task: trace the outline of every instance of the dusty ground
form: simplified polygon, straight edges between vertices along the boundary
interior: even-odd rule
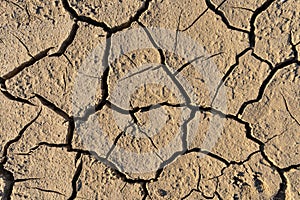
[[[170,199],[300,199],[300,114],[299,110],[300,100],[299,52],[300,44],[300,0],[294,0],[250,0],[133,0],[127,1],[117,0],[89,1],[71,0],[0,0],[0,68],[1,100],[0,131],[0,196],[4,199]],[[195,46],[184,42],[187,37]],[[201,55],[196,51],[199,46],[203,50]]]

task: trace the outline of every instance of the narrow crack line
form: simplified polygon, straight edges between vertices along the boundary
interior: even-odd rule
[[[194,62],[204,57],[203,55],[201,56],[199,56],[195,58],[190,61],[189,61],[184,64],[172,74],[175,76],[176,76],[187,67],[193,63]],[[203,61],[207,61],[208,60],[224,53],[225,52],[219,52],[207,57],[204,59],[203,60]]]
[[[122,55],[123,55],[137,68],[138,67],[134,61],[126,54],[123,53]],[[122,50],[123,52],[123,49]]]
[[[256,39],[255,32],[255,23],[258,16],[263,12],[268,9],[270,5],[274,2],[276,1],[274,0],[266,0],[262,5],[255,10],[250,19],[250,30],[248,36],[249,34],[249,41],[250,47],[255,47],[255,37]]]
[[[196,23],[209,9],[210,8],[206,8],[192,23],[190,25],[183,29],[182,29],[178,31],[184,32],[191,28],[195,23],[196,25]]]
[[[19,73],[26,68],[31,66],[40,60],[46,57],[47,57],[48,53],[54,47],[51,47],[44,50],[34,56],[30,60],[23,63],[19,66],[14,69],[3,76],[1,77],[5,80],[11,79]]]
[[[50,190],[37,187],[32,187],[24,186],[27,187],[29,189],[35,189],[43,192],[52,193],[60,195],[65,196],[64,194],[54,190]]]
[[[232,6],[233,9],[240,9],[252,12],[254,13],[255,11],[249,8],[241,7]]]
[[[193,188],[193,189],[190,190],[189,193],[182,197],[181,200],[187,199],[193,192],[199,192],[199,191]]]
[[[203,191],[201,191],[202,196],[207,199],[214,199],[216,195],[218,198],[219,199],[220,199],[216,193],[219,193],[217,192],[219,185],[219,180],[217,177],[216,181],[217,183],[214,190],[215,190],[213,194],[214,195],[210,197],[206,195],[205,195]]]
[[[187,104],[191,103],[191,100],[184,88],[181,84],[173,74],[170,70],[166,62],[166,58],[164,54],[163,49],[161,49],[155,41],[148,29],[140,22],[138,20],[138,23],[143,29],[147,35],[150,41],[154,47],[155,48],[156,48],[160,55],[161,62],[160,64],[162,65],[163,69],[166,73],[171,79],[182,94]]]
[[[116,138],[115,139],[110,149],[106,155],[105,159],[108,159],[112,152],[115,148],[117,144],[121,137],[125,135],[127,131],[127,129],[134,123],[130,123],[129,125],[125,127],[124,131],[120,132]]]
[[[29,49],[26,45],[19,37],[12,33],[11,33],[22,45],[26,50],[28,55],[32,58],[34,58],[34,56],[32,56],[32,55],[29,50]]]
[[[75,68],[73,64],[67,55],[64,53],[63,55],[66,59],[67,61],[74,70]]]
[[[218,94],[220,89],[227,79],[235,69],[240,63],[240,58],[244,56],[247,52],[251,50],[252,49],[248,47],[248,48],[245,49],[241,52],[235,56],[235,63],[229,67],[229,68],[225,74],[220,81],[216,89],[216,91],[213,97],[211,102],[211,106],[212,106]]]
[[[48,56],[51,57],[59,57],[65,53],[67,49],[73,42],[76,36],[77,32],[79,28],[79,26],[77,22],[78,21],[75,21],[68,36],[62,43],[58,51],[57,52],[50,55]]]
[[[177,51],[178,39],[178,34],[180,30],[179,31],[181,21],[182,13],[183,13],[183,9],[181,9],[178,19],[178,21],[177,25],[175,38],[174,49],[174,53],[178,52]]]
[[[201,168],[202,167],[198,166],[198,178],[196,188],[192,188],[188,194],[181,198],[181,200],[183,200],[187,198],[194,192],[198,192],[202,194],[203,195],[200,189],[200,182],[202,177],[201,176]]]
[[[193,63],[194,62],[204,57],[202,54],[201,56],[199,56],[193,59],[192,60],[185,63],[172,74],[175,76],[176,76],[187,67]]]
[[[123,186],[120,190],[121,193],[122,191],[122,194],[125,187],[126,187],[127,183],[125,182]]]
[[[150,136],[144,131],[143,131],[139,125],[137,125],[139,131],[143,133],[150,141],[152,145],[155,149],[160,150],[158,148]],[[160,155],[156,153],[157,156],[162,160],[163,160]]]
[[[223,4],[227,2],[227,0],[223,0],[216,8],[216,10],[220,10],[219,9]]]
[[[122,131],[122,132],[118,134],[118,135],[115,139],[112,145],[112,146],[106,155],[105,158],[108,159],[112,152],[115,148],[120,138],[125,135],[125,131]]]
[[[282,93],[281,94],[282,98],[283,98],[286,109],[288,112],[290,116],[298,125],[299,127],[300,125],[300,124],[298,120],[294,117],[290,110],[286,99]]]
[[[288,129],[289,128],[285,128],[285,130],[280,133],[275,135],[271,137],[266,139],[267,140],[263,142],[266,144],[269,143],[271,141],[275,138],[283,135]]]
[[[149,67],[148,67],[135,73],[130,74],[130,75],[120,79],[119,81],[121,82],[122,81],[126,79],[130,78],[139,74],[141,74],[151,69],[152,68],[154,67],[151,66]]]
[[[276,75],[278,71],[293,64],[300,64],[300,61],[299,61],[294,58],[290,58],[278,64],[276,64],[274,68],[265,79],[262,83],[259,89],[257,97],[254,99],[244,102],[241,106],[237,114],[237,116],[241,116],[248,105],[258,102],[262,99],[266,89],[271,81],[272,81],[274,76]]]
[[[137,72],[133,73],[128,76],[122,78],[118,81],[122,81],[131,77],[135,76],[139,74],[143,74],[142,73],[147,71],[151,69],[152,68],[154,67],[151,66],[149,67],[148,67],[144,69]],[[134,61],[126,54],[121,54],[124,55],[136,68],[138,67]]]
[[[136,124],[138,128],[138,130],[144,134],[150,141],[153,146],[158,150],[158,148],[155,144],[151,137],[144,131],[141,128],[139,124],[139,122],[136,116],[135,115],[136,111],[137,112],[139,111],[135,109],[130,110],[129,111],[128,110],[129,114],[133,120],[133,124],[134,124]],[[126,134],[126,131],[132,124],[128,124],[130,125],[126,127],[124,131],[125,131]],[[162,161],[162,158],[157,154],[157,155]]]
[[[13,190],[14,184],[15,183],[13,173],[5,169],[1,163],[0,168],[0,176],[3,180],[4,182],[4,186],[2,196],[2,200],[11,200],[11,195]]]
[[[16,153],[16,155],[28,155],[28,156],[32,154],[33,152],[39,148],[39,147],[44,146],[52,148],[62,148],[68,146],[65,144],[54,144],[46,142],[41,142],[39,143],[35,146],[29,149],[29,151],[25,153]]]
[[[111,109],[121,114],[127,115],[131,113],[129,112],[132,110],[127,110],[120,107],[114,104],[108,100],[106,102],[106,106]]]
[[[206,61],[219,55],[221,55],[225,52],[217,52],[219,53],[214,53],[216,54],[211,55],[204,59]]]
[[[261,62],[262,62],[266,63],[269,67],[270,70],[273,70],[274,68],[273,64],[269,61],[265,59],[264,59],[258,55],[254,52],[254,49],[252,49],[251,56],[252,56]]]
[[[35,97],[38,98],[38,99],[42,104],[43,105],[47,107],[51,110],[55,112],[57,114],[62,117],[67,121],[69,121],[71,118],[66,112],[59,108],[53,103],[48,100],[44,97],[38,94],[35,94],[34,92]]]
[[[201,149],[202,148],[196,147],[191,149],[190,149],[186,151],[185,151],[183,155],[186,155],[192,153],[201,153],[206,155],[221,162],[227,166],[231,165],[229,164],[231,163],[222,157],[209,151]]]
[[[9,0],[4,0],[5,2],[10,3],[14,5],[20,9],[23,10],[24,8],[16,3]]]
[[[212,0],[205,0],[207,7],[217,15],[220,16],[223,22],[227,27],[227,28],[232,30],[241,32],[249,34],[249,31],[247,30],[242,29],[232,26],[222,11],[218,10],[218,9],[221,5],[227,1],[228,0],[224,0],[217,8],[211,1]]]
[[[25,178],[21,179],[15,179],[14,182],[17,183],[30,181],[35,180],[39,180],[42,178]]]
[[[29,11],[28,6],[25,1],[25,11],[28,17],[28,21],[30,24],[31,20],[31,16]]]
[[[14,2],[7,0],[3,0],[6,1],[8,3],[10,3],[22,10],[22,11],[25,10],[28,17],[29,23],[30,21],[30,17],[31,17],[28,11],[27,5],[25,4],[26,5],[25,8],[21,6]]]
[[[77,182],[79,178],[83,168],[83,163],[81,159],[80,161],[77,168],[75,172],[71,183],[72,183],[72,192],[71,196],[67,199],[70,200],[74,200],[76,198],[78,190],[77,192]]]
[[[5,144],[3,148],[2,159],[0,163],[0,165],[4,165],[7,161],[8,160],[7,153],[8,155],[8,150],[12,144],[13,144],[19,141],[22,137],[25,131],[37,120],[40,115],[42,111],[42,109],[38,112],[37,116],[28,123],[23,127],[15,138],[9,141]]]

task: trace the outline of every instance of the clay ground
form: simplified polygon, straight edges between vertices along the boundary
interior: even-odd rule
[[[138,0],[105,0],[101,1],[61,0],[0,0],[0,82],[1,86],[0,101],[0,196],[4,199],[99,199],[145,199],[149,200],[166,199],[225,199],[243,200],[254,199],[300,199],[300,114],[299,110],[300,100],[299,52],[300,48],[300,0],[294,0]],[[185,39],[179,35],[183,34],[197,45],[184,48],[178,44]],[[206,53],[185,59],[183,55],[191,55],[198,46]],[[143,36],[135,38],[135,42],[130,41],[133,31],[138,29]],[[113,39],[123,34],[130,36],[123,43]],[[138,49],[131,51],[122,48],[133,44],[138,45]],[[169,35],[163,31],[155,33],[150,31],[153,27],[173,33]],[[161,79],[148,83],[149,76],[158,77],[162,75]],[[172,44],[172,49],[164,48],[163,43]],[[112,48],[122,46],[120,52],[113,52]],[[211,69],[215,69],[214,73],[204,74]],[[94,71],[87,70],[88,66],[93,66]],[[226,104],[219,105],[217,99]],[[109,59],[116,54],[116,60]],[[93,90],[93,96],[87,96]]]

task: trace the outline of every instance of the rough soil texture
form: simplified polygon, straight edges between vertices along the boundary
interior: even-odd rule
[[[0,157],[0,195],[4,200],[13,199],[104,199],[144,199],[148,200],[167,199],[220,199],[229,200],[300,199],[300,77],[299,73],[300,31],[300,0],[127,0],[80,1],[76,0],[0,0]],[[185,58],[181,55],[191,55],[197,47],[188,46],[185,50],[180,45],[181,33],[205,50],[205,54]],[[124,41],[113,39],[126,33],[131,36]],[[133,44],[141,48],[129,51],[124,48]],[[205,74],[213,66],[217,69],[215,73]],[[173,48],[166,48],[162,41],[167,41]],[[157,81],[147,82],[149,77],[158,77]],[[218,83],[214,89],[208,85],[214,81]],[[218,105],[218,99],[226,103],[226,107]],[[133,33],[137,29],[141,35],[137,38]],[[175,34],[166,35],[163,29]],[[114,51],[114,47],[120,47],[120,52]],[[87,96],[87,92],[95,92],[92,96]],[[162,32],[152,32],[153,27]],[[88,66],[97,66],[90,70]]]

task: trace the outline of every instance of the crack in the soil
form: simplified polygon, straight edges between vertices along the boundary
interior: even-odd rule
[[[148,29],[145,26],[145,25],[138,21],[138,23],[143,29],[148,37],[150,41],[154,47],[158,52],[159,53],[161,62],[160,61],[161,66],[167,75],[168,75],[179,90],[183,96],[187,104],[191,103],[191,100],[188,94],[185,89],[180,82],[175,76],[169,68],[167,63],[166,62],[166,57],[162,48],[161,49],[155,41]]]
[[[190,25],[183,29],[179,30],[180,31],[184,32],[191,28],[199,19],[200,21],[200,19],[209,9],[210,8],[206,8],[192,23]]]
[[[65,194],[59,192],[54,190],[45,189],[37,187],[29,187],[25,186],[29,189],[34,189],[44,192],[57,194],[63,196],[65,196]]]
[[[241,106],[237,114],[239,116],[241,116],[248,105],[259,102],[262,99],[266,89],[277,73],[278,71],[291,65],[294,64],[300,65],[300,61],[293,57],[293,58],[286,59],[286,60],[275,65],[275,66],[273,69],[269,74],[264,80],[261,85],[259,89],[257,97],[254,99],[244,102]]]
[[[4,165],[7,163],[8,159],[8,155],[7,157],[8,151],[8,150],[12,144],[13,144],[19,141],[22,137],[24,133],[37,119],[40,116],[42,109],[38,112],[37,116],[28,123],[23,127],[15,138],[9,141],[4,145],[3,152],[1,157],[0,166],[0,176],[4,181],[5,182],[4,191],[2,199],[5,200],[10,200],[13,188],[15,182],[14,178],[13,173],[4,168]]]
[[[271,71],[272,70],[273,70],[274,67],[273,66],[271,62],[266,59],[265,59],[261,57],[257,54],[255,53],[253,49],[252,48],[251,56],[252,56],[261,62],[266,63]]]
[[[239,61],[241,57],[243,57],[247,52],[251,50],[252,49],[248,47],[248,48],[245,49],[241,52],[235,56],[235,63],[229,67],[229,68],[225,74],[220,81],[216,89],[216,91],[213,97],[211,102],[211,106],[212,106],[218,94],[220,89],[227,79],[231,74],[234,70],[240,63]]]
[[[76,198],[78,190],[77,192],[77,182],[79,178],[83,168],[83,162],[84,161],[80,160],[77,168],[76,168],[71,184],[72,182],[72,193],[70,197],[69,196],[68,200],[74,200]]]
[[[136,11],[134,15],[129,18],[129,20],[119,25],[113,26],[115,27],[110,27],[109,25],[104,22],[100,22],[89,17],[81,15],[78,14],[75,9],[71,7],[68,1],[69,0],[62,0],[63,7],[64,7],[66,11],[68,11],[71,16],[79,21],[85,22],[92,25],[99,27],[100,27],[106,32],[110,35],[121,31],[125,29],[130,27],[132,23],[138,21],[141,15],[146,11],[147,11],[150,5],[150,2],[153,0],[145,0],[142,6]]]
[[[12,78],[18,74],[26,68],[31,66],[40,60],[48,56],[48,52],[52,49],[54,48],[52,47],[50,47],[40,52],[34,56],[30,60],[23,63],[11,71],[1,77],[5,80],[11,79]]]
[[[35,104],[34,104],[27,99],[21,98],[22,97],[17,97],[13,95],[7,91],[6,86],[5,84],[2,84],[0,85],[1,89],[0,87],[1,92],[4,96],[10,100],[15,101],[17,102],[26,104],[31,106],[35,106]]]
[[[2,197],[2,200],[9,200],[11,199],[11,195],[13,190],[13,188],[15,181],[14,183],[14,178],[13,173],[5,169],[3,165],[0,165],[0,178],[2,178],[5,183],[4,189]]]
[[[201,172],[201,168],[202,167],[198,166],[198,178],[196,188],[191,189],[189,193],[180,199],[182,200],[186,199],[194,192],[200,193],[205,199],[214,199],[216,196],[218,199],[222,199],[218,193],[217,191],[219,183],[219,181],[217,178],[217,183],[214,190],[213,196],[209,196],[205,195],[203,191],[202,191],[200,186],[200,182],[202,178]]]
[[[0,162],[0,165],[4,165],[7,161],[8,157],[7,158],[8,150],[12,144],[13,144],[19,141],[22,137],[25,131],[37,120],[40,115],[42,111],[42,109],[38,112],[37,116],[24,126],[20,131],[16,137],[11,140],[8,141],[4,146],[2,156],[1,156],[2,158]]]
[[[12,34],[22,45],[26,50],[28,55],[32,58],[34,58],[34,57],[30,52],[28,47],[27,46],[19,37],[12,33]]]
[[[235,31],[239,31],[240,32],[249,34],[249,32],[250,31],[246,30],[232,26],[228,20],[223,12],[219,10],[219,8],[222,4],[226,2],[228,0],[223,0],[221,4],[220,5],[216,7],[211,1],[212,0],[205,0],[207,7],[217,15],[220,16],[223,22],[227,27],[227,28]]]
[[[291,110],[290,110],[286,99],[282,93],[281,94],[282,98],[283,98],[286,109],[288,112],[290,116],[298,125],[299,127],[300,125],[300,123],[296,118],[291,112]]]
[[[194,62],[204,57],[203,55],[201,56],[199,56],[193,59],[192,60],[185,63],[174,72],[173,75],[176,76],[187,67],[193,63]],[[218,52],[220,53],[216,53],[210,56],[205,58],[205,59],[202,60],[205,61],[206,61],[210,59],[219,55],[223,54],[225,52]]]
[[[249,38],[249,47],[245,49],[240,53],[235,56],[235,63],[231,65],[223,77],[218,87],[213,100],[215,99],[220,88],[234,70],[239,64],[239,59],[251,50],[251,56],[260,61],[266,63],[271,71],[261,84],[256,98],[243,103],[236,115],[228,114],[222,112],[212,107],[191,105],[191,100],[181,83],[177,80],[176,75],[197,59],[203,58],[201,56],[184,64],[176,71],[173,74],[166,63],[166,57],[164,51],[158,45],[145,25],[138,20],[149,8],[151,0],[146,0],[140,8],[125,22],[117,26],[111,27],[104,22],[100,22],[89,17],[78,14],[75,9],[70,6],[68,0],[62,0],[62,4],[64,8],[74,19],[74,23],[67,38],[62,43],[58,51],[48,57],[64,55],[72,66],[72,62],[64,54],[75,38],[79,27],[77,20],[95,26],[100,27],[107,33],[106,38],[106,46],[104,56],[102,62],[106,68],[102,75],[101,82],[102,95],[99,103],[93,108],[86,111],[83,117],[79,118],[75,118],[56,106],[55,104],[38,94],[34,94],[37,99],[44,105],[66,120],[69,124],[66,136],[66,143],[62,144],[53,144],[46,142],[42,142],[21,155],[29,155],[41,146],[46,146],[52,148],[66,148],[68,152],[76,152],[75,161],[75,165],[76,169],[72,181],[72,193],[68,199],[75,199],[77,195],[77,182],[83,169],[82,155],[95,157],[96,161],[100,161],[113,170],[120,179],[126,183],[133,184],[137,183],[142,185],[143,193],[143,199],[152,198],[147,188],[147,184],[153,182],[158,181],[165,168],[180,156],[195,152],[204,154],[225,164],[219,176],[223,175],[225,169],[232,165],[242,165],[249,161],[253,155],[260,153],[272,168],[280,175],[281,181],[278,192],[274,195],[273,199],[285,199],[288,183],[285,173],[300,167],[300,163],[283,168],[278,167],[268,156],[265,151],[265,143],[252,135],[252,127],[250,123],[240,118],[248,105],[258,102],[262,99],[266,89],[278,71],[293,64],[300,64],[296,47],[300,42],[293,44],[291,32],[289,40],[293,53],[293,57],[287,59],[273,66],[271,62],[254,53],[255,41],[255,23],[260,14],[267,10],[275,0],[267,0],[259,7],[255,10],[240,8],[253,12],[250,21],[250,31],[232,26],[223,12],[218,9],[228,0],[223,0],[217,7],[209,0],[205,0],[207,7],[189,26],[181,30],[179,29],[181,14],[180,14],[177,31],[186,31],[190,28],[209,10],[213,11],[216,15],[220,16],[223,22],[228,29],[248,34]],[[191,114],[182,126],[182,150],[175,152],[166,160],[162,161],[153,178],[147,179],[138,178],[133,179],[116,164],[108,160],[110,155],[120,138],[126,133],[126,129],[119,134],[115,139],[111,148],[105,157],[100,157],[96,152],[73,148],[72,143],[75,127],[76,120],[87,120],[89,116],[102,109],[104,106],[121,113],[130,115],[135,123],[139,123],[134,113],[140,112],[144,112],[164,106],[187,108],[191,110]],[[133,107],[129,110],[124,109],[117,106],[108,101],[109,93],[109,79],[110,73],[109,56],[111,44],[111,36],[115,33],[122,31],[127,28],[131,27],[133,22],[137,22],[144,30],[152,44],[160,55],[161,65],[168,76],[169,76],[185,98],[185,102],[181,104],[171,104],[167,102],[162,102],[158,104],[141,107]],[[238,162],[227,160],[221,156],[197,147],[192,149],[188,148],[187,124],[195,117],[197,111],[206,112],[218,115],[223,118],[230,119],[242,124],[245,128],[246,138],[259,145],[259,149],[250,153],[246,159]],[[48,56],[49,52],[53,47],[44,50],[34,56],[31,55],[28,48],[19,38],[15,36],[22,45],[26,48],[27,52],[31,59],[1,77],[0,78],[1,91],[8,99],[26,104],[33,105],[29,100],[14,96],[7,91],[5,81],[11,79],[25,69],[31,66],[40,60]],[[13,173],[5,169],[4,166],[8,159],[7,155],[9,147],[20,140],[27,128],[36,121],[42,110],[40,110],[37,116],[24,127],[15,138],[7,142],[4,147],[2,158],[0,165],[0,177],[4,180],[5,184],[3,198],[9,200],[12,193],[14,183],[23,181],[14,179]],[[186,198],[194,192],[200,192],[205,198],[212,199],[216,197],[222,199],[221,195],[215,190],[213,197],[206,197],[200,189],[200,183],[201,175],[199,166],[198,170],[199,178],[198,176],[197,188],[192,189],[182,200]],[[291,112],[284,96],[283,97],[286,109],[293,120],[299,125],[299,122]],[[50,192],[65,195],[55,191],[36,187],[35,189],[45,192]],[[223,52],[212,55],[208,59],[221,54]],[[149,136],[153,146],[157,148]],[[27,9],[27,14],[30,16]],[[7,2],[14,3],[7,0]]]
[[[274,0],[266,0],[262,5],[255,10],[251,17],[250,22],[249,40],[250,47],[255,47],[255,24],[257,17],[271,6],[272,3],[276,1]]]
[[[74,40],[76,36],[77,30],[78,32],[79,27],[78,23],[75,21],[67,38],[64,40],[59,49],[57,52],[50,55],[48,56],[51,57],[55,57],[53,56],[59,57],[65,53],[67,49],[72,43]]]
[[[41,103],[43,105],[47,107],[63,118],[67,121],[69,121],[71,118],[66,112],[59,108],[53,103],[48,100],[44,97],[38,94],[34,94],[37,99],[38,97],[38,99]]]

